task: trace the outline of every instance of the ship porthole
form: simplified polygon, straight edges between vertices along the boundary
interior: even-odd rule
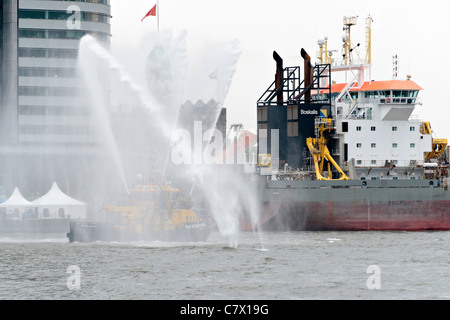
[[[367,181],[363,181],[362,184],[363,187],[367,186]]]

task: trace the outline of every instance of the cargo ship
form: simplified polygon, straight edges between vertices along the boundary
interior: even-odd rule
[[[431,123],[419,119],[413,111],[423,103],[419,94],[423,89],[408,76],[404,79],[398,79],[395,56],[393,60],[393,79],[381,81],[371,80],[371,51],[372,17],[366,18],[366,53],[363,59],[354,59],[355,51],[361,45],[352,43],[351,30],[357,23],[357,17],[344,17],[344,32],[342,50],[342,60],[336,61],[334,53],[338,50],[328,50],[328,39],[318,40],[317,62],[313,65],[310,55],[302,48],[303,67],[283,67],[283,60],[277,52],[273,52],[276,68],[275,80],[257,102],[258,132],[258,163],[257,168],[259,201],[261,206],[261,228],[268,230],[323,230],[346,231],[381,230],[412,231],[435,230],[450,230],[450,193],[447,182],[449,169],[447,139],[434,138]],[[243,230],[249,230],[251,225],[243,220],[241,225]],[[346,79],[340,83],[335,80],[340,77]]]
[[[122,203],[105,204],[102,208],[101,214],[94,220],[74,221],[70,222],[70,230],[67,234],[70,243],[77,242],[88,243],[98,241],[112,242],[135,241],[199,242],[206,241],[216,227],[212,218],[201,210],[195,210],[189,200],[184,197],[180,189],[173,186],[169,183],[164,175],[158,174],[152,169],[149,184],[142,183],[142,177],[138,176],[138,183],[129,190],[128,200]]]

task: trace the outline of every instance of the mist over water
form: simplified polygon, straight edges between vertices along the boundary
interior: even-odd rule
[[[172,32],[163,32],[157,37],[149,51],[143,66],[136,67],[133,74],[125,68],[113,54],[104,48],[91,36],[85,36],[80,42],[79,64],[85,83],[89,89],[90,104],[95,111],[96,117],[106,147],[110,153],[126,192],[135,181],[130,181],[140,173],[138,163],[125,159],[131,155],[143,154],[146,160],[151,152],[156,154],[157,168],[174,180],[188,186],[191,193],[201,194],[194,206],[199,207],[206,204],[221,234],[227,238],[231,247],[237,247],[240,233],[240,219],[247,214],[255,227],[259,218],[256,190],[250,186],[243,174],[233,166],[224,164],[216,165],[197,164],[193,161],[178,167],[172,163],[171,154],[175,143],[172,139],[173,133],[183,121],[181,109],[185,102],[214,101],[208,104],[207,115],[212,121],[201,121],[203,132],[213,133],[226,99],[240,54],[237,41],[206,43],[204,47],[191,49],[192,54],[188,54],[187,39],[187,31],[175,37]],[[119,118],[119,127],[123,127],[119,133],[129,138],[118,141],[108,113],[116,111],[119,115],[126,110],[141,114],[139,125],[122,126]],[[205,118],[205,109],[194,110],[193,118],[200,121]],[[201,150],[202,154],[212,136],[207,136]],[[181,141],[187,144],[185,148],[191,148],[196,142],[192,141]],[[138,135],[138,139],[130,138],[131,131]],[[111,98],[106,94],[112,90]],[[135,60],[143,63],[143,58]],[[134,55],[130,49],[129,55]],[[142,73],[136,75],[136,70]]]

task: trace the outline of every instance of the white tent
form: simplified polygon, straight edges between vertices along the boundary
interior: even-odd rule
[[[16,187],[14,191],[8,200],[0,204],[0,208],[4,208],[5,211],[13,217],[10,218],[17,219],[22,219],[22,214],[26,212],[26,213],[33,214],[33,209],[35,206],[33,203],[25,199],[22,195],[17,187]]]
[[[34,206],[38,207],[39,214],[40,218],[60,218],[83,219],[87,218],[87,209],[85,203],[72,198],[67,195],[60,190],[58,186],[55,182],[50,190],[47,194],[42,197],[37,199],[32,202]]]

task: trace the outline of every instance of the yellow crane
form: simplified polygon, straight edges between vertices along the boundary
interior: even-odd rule
[[[438,159],[443,156],[444,153],[448,144],[448,140],[446,139],[435,139],[435,137],[432,141],[432,151],[430,152],[425,153],[425,159],[428,160],[434,159]],[[432,135],[433,133],[430,122],[422,122],[420,132],[425,135]]]
[[[332,119],[322,118],[316,124],[316,134],[317,138],[307,138],[307,145],[313,157],[317,179],[318,180],[350,180],[347,176],[335,161],[331,155],[327,146],[329,138],[328,138],[334,130]],[[333,165],[340,175],[340,179],[332,179],[331,165]],[[326,162],[327,164],[327,168],[328,174],[326,178],[324,175],[324,168]]]

